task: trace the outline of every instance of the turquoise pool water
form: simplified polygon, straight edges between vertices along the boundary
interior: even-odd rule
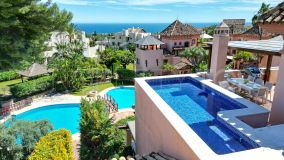
[[[122,109],[131,108],[135,103],[135,91],[134,87],[120,87],[111,90],[107,92],[107,96],[108,95],[115,99],[115,100],[118,105],[118,109]]]
[[[79,132],[80,109],[80,104],[57,104],[55,105],[51,105],[38,108],[25,112],[15,116],[16,119],[23,120],[28,120],[32,121],[41,120],[49,120],[51,123],[54,129],[56,130],[60,128],[64,128],[71,131],[72,134]]]

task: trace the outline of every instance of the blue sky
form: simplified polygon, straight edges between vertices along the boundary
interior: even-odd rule
[[[71,11],[74,15],[73,22],[78,23],[168,23],[173,21],[177,18],[184,22],[190,23],[203,22],[219,22],[223,19],[228,18],[243,18],[250,22],[252,17],[258,10],[262,2],[270,3],[273,7],[274,6],[283,0],[52,0],[57,3],[61,9],[65,9]]]

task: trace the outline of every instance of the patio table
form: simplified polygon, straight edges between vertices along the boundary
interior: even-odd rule
[[[251,96],[252,92],[257,91],[261,88],[265,86],[263,86],[258,84],[250,81],[246,83],[245,84],[245,79],[241,78],[230,78],[232,79],[228,79],[228,82],[238,87],[239,90],[242,90],[240,89],[247,91]]]

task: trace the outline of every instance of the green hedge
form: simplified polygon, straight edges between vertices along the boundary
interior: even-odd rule
[[[28,96],[45,91],[52,88],[53,84],[53,80],[52,77],[48,76],[44,77],[43,77],[33,80],[32,80],[22,83],[17,84],[10,88],[10,90],[13,96],[17,98],[27,97]]]
[[[135,78],[135,72],[133,70],[123,69],[119,69],[118,68],[117,73],[119,77],[119,79],[131,79]]]
[[[5,81],[7,81],[19,78],[19,75],[14,71],[4,71],[0,72],[0,82]]]
[[[34,150],[28,159],[31,160],[58,160],[73,160],[72,144],[71,137],[71,133],[67,130],[63,129],[59,129],[59,130],[51,132],[45,136],[41,138],[37,144],[36,145]]]

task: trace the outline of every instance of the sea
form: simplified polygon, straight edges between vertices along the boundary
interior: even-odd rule
[[[79,30],[84,31],[88,34],[90,34],[94,32],[101,34],[108,34],[123,31],[121,30],[134,27],[137,28],[142,28],[147,32],[156,33],[160,32],[167,27],[170,23],[75,23],[75,25]],[[219,23],[189,23],[193,26],[197,28],[202,28],[210,26]]]

